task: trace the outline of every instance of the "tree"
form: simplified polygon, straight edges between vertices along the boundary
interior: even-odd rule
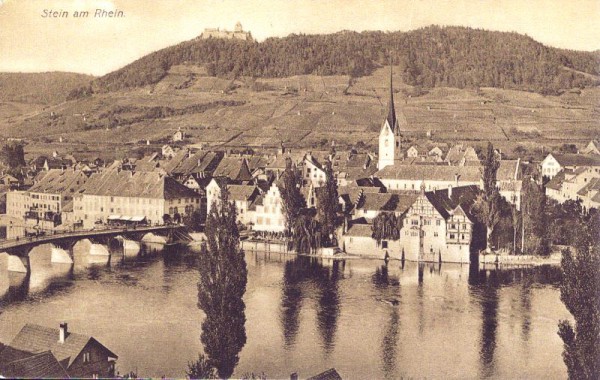
[[[517,254],[517,236],[519,228],[519,223],[521,218],[519,210],[518,210],[516,205],[512,205],[511,209],[511,213],[513,232],[513,245],[512,250],[513,254]]]
[[[400,237],[400,231],[402,227],[402,218],[397,218],[393,212],[381,212],[373,219],[372,230],[372,237],[376,240],[378,245],[380,244],[382,240],[398,240]]]
[[[478,197],[473,207],[473,211],[480,221],[485,224],[487,229],[486,234],[486,251],[491,253],[491,237],[494,229],[500,220],[502,211],[501,206],[501,196],[496,185],[496,176],[500,164],[496,153],[491,142],[488,142],[486,156],[484,160],[484,165],[482,178],[483,182],[483,191]]]
[[[560,321],[558,333],[564,344],[563,359],[567,367],[569,379],[600,379],[600,270],[600,245],[598,233],[600,226],[599,214],[595,213],[594,218],[588,225],[582,225],[575,246],[575,255],[568,249],[564,249],[561,263],[563,274],[560,288],[562,301],[573,316],[575,322],[574,326],[568,321],[564,320]]]
[[[229,195],[227,189],[222,189],[219,202],[213,202],[206,224],[207,243],[203,247],[200,257],[200,278],[198,284],[198,307],[204,311],[206,317],[202,324],[201,340],[210,365],[215,367],[220,378],[227,378],[231,376],[239,360],[239,353],[246,343],[245,320],[245,305],[242,297],[245,293],[247,281],[247,270],[243,252],[239,246],[239,233],[236,222],[236,208],[234,203],[229,201]]]
[[[208,359],[203,355],[199,353],[199,358],[195,361],[188,364],[188,368],[186,371],[186,375],[191,379],[217,379],[218,377],[215,369],[210,363]]]
[[[302,181],[300,176],[295,167],[293,167],[291,159],[286,158],[286,170],[282,173],[278,187],[281,195],[283,212],[285,215],[285,219],[286,235],[292,235],[292,226],[295,220],[305,206],[305,201],[300,191]]]
[[[195,231],[200,231],[206,219],[206,217],[200,208],[196,209],[190,214],[184,216],[183,221],[185,225]]]
[[[522,210],[523,236],[522,234],[523,243],[522,251],[539,255],[547,255],[550,251],[550,245],[547,210],[547,203],[545,194],[541,186],[537,184],[533,177],[526,177],[523,179],[522,198]]]
[[[339,207],[337,183],[332,168],[331,162],[327,162],[325,166],[325,172],[326,180],[322,187],[317,189],[317,198],[318,202],[317,207],[317,219],[320,225],[320,232],[321,236],[320,240],[323,246],[337,246],[336,227],[339,225],[337,216],[337,212]]]

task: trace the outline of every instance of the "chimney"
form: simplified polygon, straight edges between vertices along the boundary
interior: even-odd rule
[[[455,177],[455,186],[458,187],[459,181],[459,177],[460,177],[456,172]]]
[[[297,372],[293,372],[295,373],[290,374],[290,380],[298,380],[299,377]]]
[[[59,343],[65,343],[65,341],[68,335],[68,326],[66,322],[64,322],[60,324],[59,333]]]
[[[451,198],[452,196],[452,186],[450,183],[448,186],[448,198]]]

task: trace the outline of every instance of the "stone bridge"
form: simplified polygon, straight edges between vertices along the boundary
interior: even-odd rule
[[[192,239],[188,233],[187,227],[180,225],[163,225],[159,226],[138,227],[134,228],[127,227],[86,230],[81,230],[62,232],[56,232],[35,236],[30,236],[7,240],[0,240],[0,252],[6,252],[9,256],[9,267],[19,267],[15,260],[19,260],[29,271],[29,254],[34,247],[44,244],[51,244],[68,252],[72,256],[74,247],[76,243],[85,239],[108,246],[116,244],[123,244],[124,239],[136,241],[140,241],[149,234],[162,236],[167,245],[190,242]]]

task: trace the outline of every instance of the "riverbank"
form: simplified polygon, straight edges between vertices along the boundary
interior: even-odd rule
[[[480,265],[496,265],[509,268],[512,267],[531,267],[545,265],[551,265],[560,266],[562,257],[561,252],[555,252],[547,257],[532,255],[518,255],[496,254],[479,254],[479,261]]]

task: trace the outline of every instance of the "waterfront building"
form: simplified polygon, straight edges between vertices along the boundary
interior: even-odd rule
[[[285,215],[282,209],[282,198],[277,183],[274,182],[266,193],[257,198],[251,208],[254,213],[254,217],[252,229],[256,231],[265,232],[282,233],[285,229]]]
[[[237,221],[245,225],[252,223],[254,219],[253,211],[250,207],[260,194],[258,187],[251,185],[238,185],[232,184],[226,185],[224,181],[218,181],[213,178],[206,188],[207,196],[207,212],[210,212],[212,205],[218,202],[221,195],[222,187],[226,186],[229,193],[229,201],[235,203],[237,215]]]
[[[15,377],[27,378],[35,370],[46,372],[41,376],[31,376],[35,377],[57,377],[64,378],[64,371],[69,377],[82,378],[106,378],[115,376],[115,366],[118,356],[94,338],[69,331],[67,323],[61,323],[58,329],[27,323],[15,337],[0,353],[0,370]],[[14,373],[20,369],[23,369],[24,373]],[[56,365],[56,361],[62,368],[62,372]]]
[[[200,195],[170,177],[160,173],[152,172],[137,172],[125,171],[116,169],[94,174],[89,179],[86,184],[74,198],[74,209],[75,219],[83,224],[84,228],[89,228],[98,223],[105,223],[111,218],[142,220],[152,224],[162,224],[166,214],[174,221],[180,221],[183,216],[191,213],[200,206]]]
[[[420,195],[407,195],[403,198],[400,194],[398,199],[402,205],[403,213],[398,210],[399,205],[393,210],[383,210],[379,212],[393,212],[402,219],[402,226],[398,240],[383,240],[378,245],[374,238],[371,224],[353,224],[342,238],[342,248],[349,253],[373,256],[383,258],[386,253],[393,258],[415,261],[439,261],[468,263],[470,259],[470,249],[473,242],[473,230],[482,226],[477,226],[475,219],[470,211],[475,200],[480,191],[476,185],[426,192],[423,184]]]
[[[87,176],[82,170],[68,169],[51,169],[38,177],[33,186],[28,191],[16,191],[7,193],[7,215],[23,218],[27,225],[37,225],[45,229],[51,229],[63,224],[71,224],[73,220],[73,197],[88,180]]]

